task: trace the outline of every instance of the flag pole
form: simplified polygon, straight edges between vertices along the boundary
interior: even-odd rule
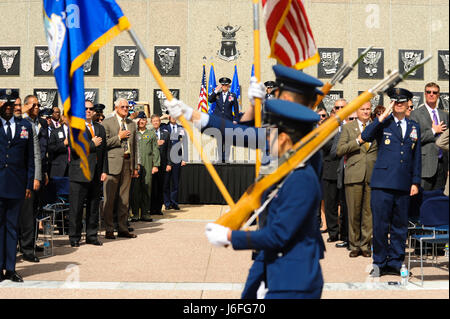
[[[254,42],[254,65],[255,77],[257,78],[257,82],[261,82],[260,54],[260,46],[259,13],[259,0],[253,0],[253,10],[254,30],[253,34]],[[257,98],[256,97],[255,102],[254,110],[255,122],[255,127],[261,127],[261,99]],[[256,151],[255,177],[258,177],[261,164],[261,150],[257,148]]]
[[[181,123],[184,128],[187,132],[189,136],[197,150],[200,154],[204,164],[225,200],[231,209],[235,204],[228,191],[219,176],[217,172],[205,154],[201,145],[194,137],[193,131],[186,119],[185,119],[183,115],[177,118]],[[143,45],[137,36],[133,29],[129,29],[128,31],[132,39],[142,54],[145,62],[159,86],[168,100],[171,101],[173,98],[172,94],[163,80],[160,73],[149,56]]]

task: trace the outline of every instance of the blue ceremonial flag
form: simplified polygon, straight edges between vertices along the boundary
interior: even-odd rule
[[[89,144],[84,133],[86,128],[85,116],[84,74],[82,66],[88,59],[92,55],[121,32],[130,28],[130,23],[114,0],[44,0],[44,23],[53,71],[64,108],[64,114],[69,118],[70,134],[70,141],[73,148],[80,157],[81,161],[81,167],[85,176],[89,179],[90,173],[87,158],[89,151]]]
[[[216,81],[215,73],[213,64],[211,64],[209,77],[208,82],[208,96],[212,94],[217,86]],[[212,115],[216,106],[216,105],[215,101],[214,103],[207,103],[209,104],[209,108],[208,113]]]
[[[238,101],[238,104],[242,104],[241,97],[240,88],[237,70],[237,66],[235,64],[235,68],[232,82],[230,90],[230,92],[235,94]],[[233,115],[233,116],[237,116],[237,115],[239,112],[239,107],[238,105],[238,110],[234,110],[234,106],[232,111]]]

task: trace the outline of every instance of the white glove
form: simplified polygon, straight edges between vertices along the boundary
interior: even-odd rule
[[[264,299],[268,291],[269,290],[265,287],[265,283],[266,282],[262,281],[261,282],[256,294],[257,294],[257,299]]]
[[[177,118],[183,114],[187,121],[191,121],[193,110],[194,109],[187,105],[183,102],[175,98],[174,98],[170,101],[166,100],[164,101],[164,105],[167,109],[168,110],[171,117],[176,118]]]
[[[213,223],[209,223],[206,225],[205,232],[207,237],[210,243],[216,246],[220,247],[229,245],[231,243],[227,238],[228,231],[230,230],[229,228]]]
[[[263,101],[264,101],[266,93],[266,89],[263,83],[259,82],[258,84],[256,77],[252,77],[250,81],[250,85],[248,91],[248,98],[253,106],[255,102],[255,98],[259,98]]]

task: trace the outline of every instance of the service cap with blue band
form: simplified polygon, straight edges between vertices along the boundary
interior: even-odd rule
[[[144,111],[140,111],[137,116],[138,119],[146,119],[147,117]]]
[[[99,113],[99,112],[103,112],[104,108],[105,110],[105,105],[103,104],[95,104],[94,106],[94,110]]]
[[[230,81],[232,80],[226,77],[223,77],[219,79],[219,83],[223,85],[227,85],[231,84],[232,81]]]
[[[270,99],[265,102],[266,113],[264,121],[268,124],[274,124],[279,127],[282,126],[286,126],[295,129],[295,127],[304,124],[308,124],[312,125],[320,120],[320,116],[309,108],[300,104],[284,100],[274,99]]]
[[[53,113],[53,108],[45,108],[39,111],[39,117],[51,117],[51,116]]]
[[[389,97],[390,97],[391,101],[400,102],[407,102],[407,101],[412,99],[413,98],[413,94],[409,91],[405,89],[401,88],[391,88],[386,92]]]
[[[280,65],[274,65],[273,68],[276,78],[277,86],[281,89],[303,94],[313,93],[323,95],[323,92],[316,87],[323,87],[323,82],[301,71],[295,69]]]

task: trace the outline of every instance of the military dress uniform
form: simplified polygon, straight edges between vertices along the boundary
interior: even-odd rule
[[[27,120],[16,118],[13,116],[8,120],[0,116],[0,229],[0,282],[4,279],[10,279],[17,282],[23,281],[21,277],[15,273],[16,259],[16,251],[18,240],[18,226],[20,210],[25,197],[26,190],[32,190],[35,171],[33,135],[34,134],[32,125]],[[0,109],[9,107],[13,108],[14,100],[8,96],[0,98],[7,101]],[[6,270],[5,275],[3,275],[3,270]]]
[[[134,179],[133,191],[131,195],[131,206],[133,215],[144,220],[150,220],[151,199],[152,187],[152,171],[153,167],[160,167],[160,155],[158,147],[156,133],[152,130],[146,129],[143,131],[137,131],[137,142],[139,150],[140,163],[141,165],[138,179]],[[138,115],[138,118],[146,118],[145,113]]]
[[[381,124],[377,118],[363,131],[361,137],[365,141],[371,142],[376,139],[378,146],[378,155],[374,167],[370,183],[371,191],[371,205],[373,220],[373,264],[380,269],[381,274],[391,272],[398,274],[404,260],[408,226],[408,213],[410,201],[410,192],[412,184],[421,185],[421,149],[419,124],[405,117],[400,122],[392,113]],[[391,99],[401,101],[413,97],[409,91],[402,89],[395,89],[387,92]],[[399,127],[403,128],[401,133]]]
[[[303,72],[280,65],[274,65],[273,69],[276,79],[276,89],[283,91],[283,90],[305,95],[311,95],[315,96],[324,94],[317,88],[324,85],[321,81]],[[258,289],[262,280],[264,282],[265,270],[262,255],[254,259],[255,260],[251,268],[243,291],[241,297],[244,299],[256,299]],[[252,121],[235,124],[219,116],[209,115],[209,121],[203,126],[203,130],[212,127],[219,129],[224,136],[226,128],[236,129],[234,128],[240,128],[245,131],[250,128],[255,129],[254,134],[258,142],[259,138],[259,131],[253,127],[254,122]],[[314,170],[316,176],[320,176],[322,169],[322,159],[320,151],[313,155],[309,161]],[[266,224],[268,211],[264,210],[258,218],[259,228],[263,228]],[[244,135],[244,147],[256,146],[256,143],[249,143],[247,135]],[[320,225],[318,225],[316,216],[316,222],[318,231],[320,232]],[[262,198],[266,197],[270,193],[269,189]],[[321,244],[324,248],[322,237],[320,237]],[[319,208],[320,203],[317,203],[316,212]],[[271,99],[265,101],[265,104],[270,103]],[[236,145],[236,141],[234,138],[233,145]],[[280,100],[273,99],[275,102]]]
[[[294,170],[276,185],[274,185],[264,193],[261,203],[266,202],[271,191],[278,191],[266,207],[266,216],[259,230],[250,232],[244,231],[232,231],[231,242],[234,249],[238,250],[247,249],[255,249],[260,251],[250,270],[244,290],[241,298],[256,298],[256,291],[263,280],[269,291],[265,298],[320,298],[323,285],[323,279],[319,261],[323,256],[324,246],[316,216],[316,212],[321,199],[321,190],[317,173],[310,161]],[[274,99],[266,101],[267,116],[266,120],[273,123],[282,123],[295,130],[307,124],[310,131],[319,119],[318,115],[310,109],[295,103]],[[223,127],[245,127],[225,122]],[[210,117],[210,124],[214,124],[217,119]],[[255,128],[255,135],[259,132]]]

